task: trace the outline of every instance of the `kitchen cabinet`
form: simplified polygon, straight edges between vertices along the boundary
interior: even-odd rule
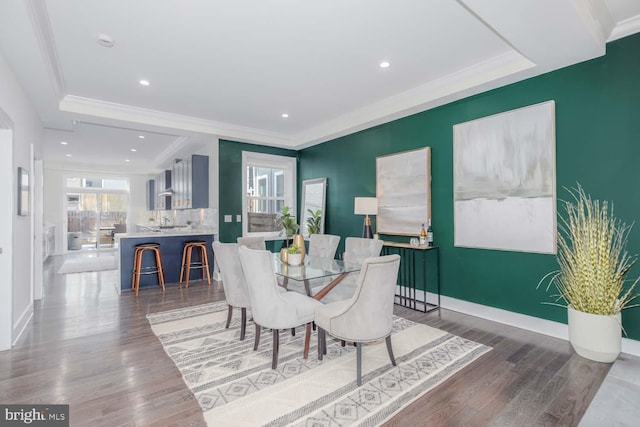
[[[165,170],[156,177],[156,210],[172,210],[172,196],[171,192],[172,188],[172,170]]]
[[[173,209],[188,209],[209,208],[209,157],[202,155],[192,155],[192,156],[178,160],[174,163],[172,173],[173,204]]]
[[[154,179],[150,179],[146,181],[146,206],[147,210],[151,211],[155,210],[156,193],[155,188],[155,181]]]

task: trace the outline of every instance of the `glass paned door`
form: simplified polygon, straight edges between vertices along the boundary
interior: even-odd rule
[[[125,194],[104,193],[99,195],[100,220],[98,230],[98,240],[96,245],[98,248],[107,247],[113,247],[114,243],[114,234],[117,232],[126,232],[127,204],[127,198]]]
[[[123,193],[91,193],[67,193],[68,250],[91,249],[110,248],[114,246],[114,232],[126,232],[127,202],[127,195]]]
[[[95,247],[96,241],[96,231],[98,215],[97,204],[98,206],[97,194],[93,193],[67,193],[67,220],[68,242],[68,250],[77,250],[93,246]]]

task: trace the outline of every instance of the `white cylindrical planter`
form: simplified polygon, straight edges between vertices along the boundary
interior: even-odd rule
[[[300,253],[295,254],[289,253],[288,256],[288,264],[294,266],[300,265],[302,262],[302,254]]]
[[[621,351],[622,330],[621,325],[621,312],[614,315],[599,315],[586,313],[576,310],[572,307],[568,305],[568,317],[569,339],[575,351],[581,356],[591,360],[599,362],[610,363],[616,360]]]

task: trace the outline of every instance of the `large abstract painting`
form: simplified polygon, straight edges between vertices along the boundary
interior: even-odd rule
[[[376,195],[378,199],[378,213],[376,219],[377,232],[381,234],[404,235],[418,235],[422,224],[426,224],[431,216],[431,198],[430,183],[431,179],[430,162],[430,147],[403,152],[376,158]]]
[[[555,102],[549,101],[543,103],[459,124],[453,127],[454,136],[454,246],[542,253],[556,253],[555,140]]]

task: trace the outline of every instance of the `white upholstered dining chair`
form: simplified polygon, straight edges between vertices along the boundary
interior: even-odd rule
[[[384,338],[390,360],[394,367],[396,364],[392,348],[391,337],[393,317],[394,296],[400,260],[400,256],[395,254],[386,256],[368,258],[363,261],[362,269],[360,273],[356,290],[352,298],[323,305],[315,309],[315,320],[318,330],[318,359],[321,360],[326,351],[326,341],[325,332],[338,339],[356,343],[356,371],[357,385],[361,386],[362,344],[376,341]]]
[[[234,243],[222,243],[215,240],[212,245],[216,264],[219,266],[226,300],[228,304],[228,314],[225,328],[229,328],[232,315],[233,308],[237,307],[241,309],[241,324],[240,341],[244,340],[246,329],[247,316],[246,309],[250,307],[250,302],[248,289],[240,261],[238,249],[238,245]]]
[[[279,343],[279,330],[293,328],[307,324],[305,340],[308,344],[311,331],[311,323],[314,319],[314,313],[316,308],[323,305],[318,301],[296,292],[283,292],[277,283],[273,263],[273,255],[270,251],[254,250],[243,246],[239,248],[240,260],[247,284],[253,319],[256,326],[254,350],[258,348],[262,327],[272,329],[273,339],[272,369],[276,369],[278,361]]]
[[[313,256],[333,259],[340,241],[341,237],[336,235],[322,234],[312,234],[309,238],[309,256]]]
[[[345,251],[342,258],[346,262],[361,264],[366,258],[379,256],[383,246],[383,241],[375,239],[351,237],[345,239]],[[348,299],[352,297],[356,288],[358,280],[358,273],[350,273],[330,292],[322,299],[322,303],[328,303]],[[313,288],[312,291],[315,294],[320,288]]]
[[[374,239],[351,237],[345,239],[345,251],[343,254],[343,260],[348,262],[361,263],[367,258],[370,257],[379,256],[384,243],[382,240]]]

